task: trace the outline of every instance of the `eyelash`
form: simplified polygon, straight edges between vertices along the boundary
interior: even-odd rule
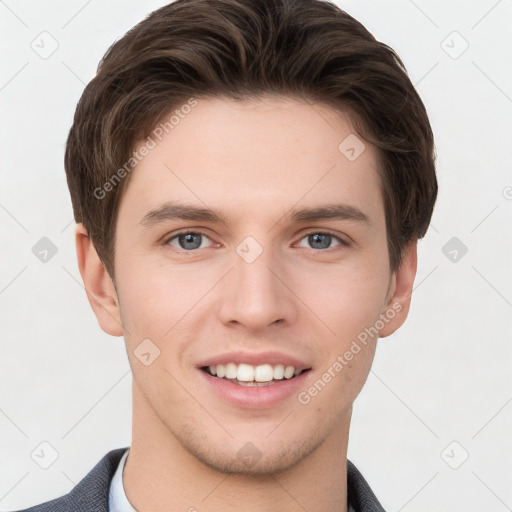
[[[340,246],[347,247],[349,246],[349,243],[333,233],[329,231],[312,231],[303,235],[299,240],[299,242],[311,235],[318,234],[331,236],[331,237],[339,242],[339,246],[332,247],[323,249],[308,248],[317,252],[328,252],[335,249]],[[165,240],[164,245],[169,245],[172,240],[176,239],[180,236],[191,234],[198,234],[209,239],[211,238],[204,232],[199,230],[189,230],[187,231],[179,232],[173,235]],[[198,249],[186,250],[173,247],[173,249],[180,253],[192,253],[198,251]]]

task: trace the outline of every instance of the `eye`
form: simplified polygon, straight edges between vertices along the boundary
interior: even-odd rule
[[[301,242],[304,240],[309,244],[309,248],[318,249],[328,249],[333,248],[337,246],[344,245],[349,245],[338,237],[332,234],[323,232],[315,232],[309,234],[302,238],[299,244],[300,246],[304,247]],[[335,246],[332,245],[333,242],[337,242]]]
[[[180,233],[173,236],[166,241],[166,244],[181,250],[188,251],[192,251],[196,249],[200,249],[206,247],[205,240],[210,240],[206,234],[199,232],[194,232],[190,231]]]
[[[208,247],[208,241],[212,241],[205,233],[194,231],[189,231],[176,234],[169,238],[165,243],[179,250],[190,252],[199,249]],[[347,246],[348,244],[338,236],[327,232],[314,232],[303,237],[300,241],[298,246],[306,247],[318,250],[332,249],[338,246]],[[304,245],[304,240],[308,245]]]

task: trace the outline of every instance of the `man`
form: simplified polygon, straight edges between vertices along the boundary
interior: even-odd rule
[[[392,334],[407,318],[416,268],[416,243],[427,231],[437,193],[432,134],[425,109],[396,54],[335,5],[315,0],[179,0],[152,13],[110,48],[79,102],[67,143],[65,165],[75,215],[78,264],[89,300],[103,331],[124,338],[133,375],[133,426],[131,447],[111,451],[68,495],[27,510],[36,511],[316,511],[379,511],[383,509],[359,471],[346,459],[352,405],[369,373],[378,338]]]

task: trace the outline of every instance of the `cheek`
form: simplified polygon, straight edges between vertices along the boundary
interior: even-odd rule
[[[299,296],[308,298],[307,303],[311,310],[323,324],[326,332],[331,334],[330,338],[334,340],[337,345],[344,344],[357,336],[362,330],[373,325],[378,318],[385,300],[388,283],[388,277],[385,270],[378,271],[377,265],[363,267],[354,265],[343,267],[334,268],[323,273],[314,268],[300,276],[300,291]]]
[[[151,258],[140,259],[140,265],[136,265],[135,262],[125,263],[119,275],[123,285],[119,291],[122,300],[121,304],[127,330],[131,332],[149,332],[161,337],[187,314],[190,310],[211,287],[211,280],[198,268],[173,267],[168,264],[164,265],[151,261]]]

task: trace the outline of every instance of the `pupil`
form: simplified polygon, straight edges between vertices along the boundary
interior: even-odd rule
[[[309,244],[315,248],[325,248],[329,247],[331,240],[331,235],[325,234],[314,234],[309,236]]]
[[[198,233],[186,233],[188,234],[180,235],[179,240],[180,246],[184,249],[195,249],[201,246],[201,235]]]

